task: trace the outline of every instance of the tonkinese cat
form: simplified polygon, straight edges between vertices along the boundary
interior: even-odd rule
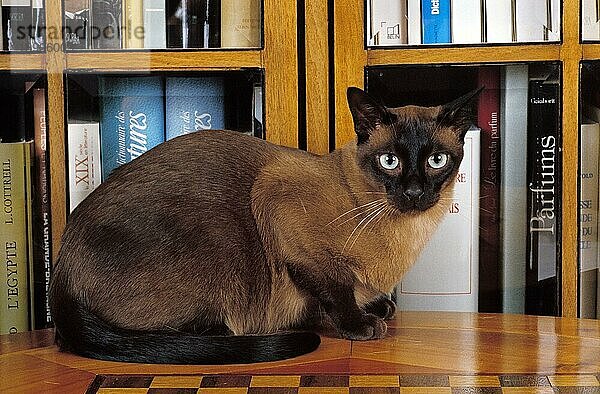
[[[449,207],[454,182],[463,154],[464,137],[472,121],[471,107],[479,89],[443,106],[386,108],[358,88],[348,88],[348,99],[357,137],[355,141],[323,157],[232,132],[214,131],[192,133],[166,142],[118,169],[73,211],[65,231],[51,283],[51,310],[56,326],[56,339],[61,349],[92,358],[133,362],[214,364],[268,361],[296,356],[317,349],[321,339],[312,330],[327,327],[343,338],[362,340],[382,338],[386,333],[385,319],[392,317],[396,306],[385,297],[408,271]]]

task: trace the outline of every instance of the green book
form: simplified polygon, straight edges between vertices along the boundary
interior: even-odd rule
[[[14,143],[0,143],[0,164],[2,168],[2,216],[0,222],[0,248],[2,259],[2,281],[0,281],[1,306],[0,313],[0,334],[15,333],[30,330],[30,305],[29,265],[31,249],[29,245],[31,241],[31,197],[30,193],[31,179],[31,142],[16,142]]]

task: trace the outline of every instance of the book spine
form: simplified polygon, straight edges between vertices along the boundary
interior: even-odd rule
[[[481,43],[481,0],[451,0],[451,19],[452,23],[451,27],[452,35],[452,43],[463,44]]]
[[[396,292],[399,310],[439,310],[476,312],[478,307],[478,271],[479,211],[480,129],[472,128],[465,136],[464,157],[459,170],[452,203],[448,214],[444,219],[412,268],[404,277]]]
[[[261,1],[257,0],[221,0],[221,47],[260,47],[261,18]]]
[[[422,38],[423,44],[450,43],[451,41],[451,13],[450,0],[421,0],[422,30]]]
[[[48,293],[52,267],[50,198],[49,187],[49,157],[47,147],[46,108],[46,94],[45,89],[38,89],[33,90],[34,108],[34,145],[35,153],[33,162],[34,166],[33,175],[33,241],[33,278],[35,301],[34,315],[35,319],[35,329],[49,328],[52,323],[49,306]]]
[[[252,109],[253,107],[252,116],[252,132],[253,136],[263,139],[265,138],[264,134],[264,130],[263,123],[264,125],[263,112],[263,89],[261,83],[255,83],[253,86]]]
[[[89,1],[84,0],[79,2],[65,2],[65,21],[64,42],[67,49],[91,49],[90,9]]]
[[[219,28],[220,18],[220,4],[214,0],[167,0],[167,39],[169,47],[178,48],[197,48],[220,47],[220,32]]]
[[[513,39],[513,25],[514,5],[513,0],[489,0],[485,2],[485,42],[490,43],[498,43],[511,42]]]
[[[516,1],[516,38],[518,42],[544,41],[546,34],[545,36],[547,9],[547,0],[528,0],[526,1]]]
[[[166,81],[166,140],[171,139],[177,136],[187,134],[196,131],[225,128],[224,111],[224,86],[223,79],[219,77],[190,78],[168,77]]]
[[[167,48],[166,29],[166,15],[165,0],[143,0],[144,10],[144,47],[149,49],[156,48]]]
[[[69,179],[69,195],[70,213],[74,210],[80,202],[84,200],[101,182],[100,140],[99,123],[68,123],[68,157]]]
[[[91,0],[90,19],[91,19],[90,28],[92,49],[117,49],[121,48],[122,16],[122,0]]]
[[[493,66],[489,67],[480,67],[478,75],[478,86],[486,87],[479,97],[477,117],[477,123],[481,130],[481,169],[480,204],[481,208],[480,217],[479,264],[479,289],[480,293],[479,302],[479,312],[497,312],[501,310],[500,272],[499,259],[500,209],[500,158],[501,154],[500,123],[500,68]]]
[[[413,45],[417,45],[422,44],[421,19],[421,0],[408,0],[408,44]]]
[[[137,49],[144,48],[144,24],[143,19],[144,15],[143,0],[122,0],[123,14],[123,21],[124,29],[122,33],[122,47],[129,49]]]
[[[500,211],[501,219],[501,280],[503,288],[502,303],[504,313],[524,313],[525,307],[525,286],[526,268],[524,262],[527,261],[526,245],[528,221],[527,216],[527,137],[526,133],[528,121],[528,65],[509,65],[504,67],[501,83],[502,94],[501,99],[501,112],[500,125],[502,146],[501,153]]]
[[[161,77],[102,77],[99,82],[99,93],[101,108],[101,124],[102,177],[104,181],[115,168],[132,160],[164,141],[165,137],[164,94],[163,82]]]
[[[560,188],[558,182],[561,178],[560,146],[559,103],[560,92],[558,83],[539,79],[531,79],[530,84],[529,112],[528,121],[528,210],[529,226],[527,247],[528,253],[526,283],[526,314],[557,316],[559,309],[559,286],[557,265],[560,261]]]
[[[579,166],[580,164],[579,223],[580,238],[579,247],[579,303],[580,309],[579,318],[595,318],[596,314],[598,254],[598,185],[598,163],[599,147],[600,125],[592,121],[584,120],[580,127],[580,137],[581,145]]]
[[[2,295],[2,306],[0,310],[0,334],[23,332],[30,329],[29,318],[29,281],[27,233],[27,178],[26,169],[31,164],[26,162],[27,157],[25,150],[30,148],[29,144],[23,143],[0,143],[0,160],[2,164],[3,180],[3,214],[0,223],[0,245],[2,245],[3,271],[3,279],[0,283],[0,291]]]
[[[46,29],[45,19],[44,0],[32,0],[32,16],[31,18],[32,22],[31,26],[30,49],[33,51],[43,51],[45,44],[45,27]]]
[[[407,0],[371,0],[369,3],[369,17],[368,21],[369,29],[369,46],[390,46],[408,44],[408,5]]]
[[[31,18],[32,14],[31,0],[2,0],[2,13],[3,45],[4,49],[10,51],[23,51],[30,50],[30,42],[29,29],[32,24]]]

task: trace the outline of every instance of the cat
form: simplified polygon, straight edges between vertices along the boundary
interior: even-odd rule
[[[230,131],[210,131],[188,134],[166,142],[116,170],[72,212],[64,233],[50,287],[56,341],[62,350],[97,359],[130,362],[184,364],[216,364],[273,361],[309,353],[320,345],[319,330],[333,329],[333,335],[353,340],[370,340],[384,337],[396,305],[385,296],[410,268],[449,207],[453,186],[463,155],[464,137],[473,120],[473,104],[481,90],[473,91],[445,105],[433,107],[407,106],[387,109],[359,88],[348,88],[347,95],[357,140],[322,157]]]

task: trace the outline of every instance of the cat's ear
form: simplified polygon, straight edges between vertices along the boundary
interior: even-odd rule
[[[442,106],[438,115],[438,122],[445,126],[450,126],[460,133],[460,138],[463,139],[467,131],[472,124],[476,122],[476,116],[475,105],[480,94],[484,90],[483,86],[464,95],[453,101]]]
[[[377,127],[390,122],[390,114],[383,105],[380,104],[364,91],[355,87],[349,87],[347,90],[347,97],[348,103],[353,119],[355,131],[358,137],[358,144],[366,142],[369,138],[371,134]]]

